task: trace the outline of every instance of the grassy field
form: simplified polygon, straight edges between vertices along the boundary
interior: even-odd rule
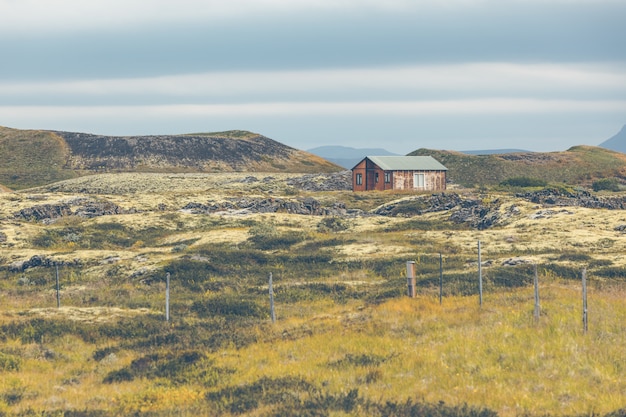
[[[478,200],[500,212],[498,223],[482,231],[451,221],[449,210],[402,218],[367,214],[382,205],[412,198],[405,193],[301,192],[288,185],[289,176],[271,173],[250,184],[243,174],[125,174],[84,177],[18,193],[0,193],[0,415],[17,416],[190,415],[239,416],[547,416],[623,416],[626,408],[626,279],[623,211],[539,206],[505,192],[458,190],[462,198]],[[194,214],[181,208],[190,203],[215,204],[255,197],[298,201],[313,197],[326,207],[340,202],[365,214],[342,217],[232,211]],[[34,206],[66,204],[74,210],[87,199],[116,204],[123,213],[89,218],[68,216],[49,222],[26,220],[14,214]],[[587,269],[589,281],[589,331],[582,331],[581,270]],[[405,262],[417,262],[417,298],[406,297]],[[477,240],[481,240],[484,299],[478,304]],[[541,316],[534,320],[533,264],[539,275]],[[270,319],[268,277],[272,273],[277,322]],[[171,277],[170,323],[165,321],[166,273]],[[439,253],[443,256],[443,300],[439,303]],[[60,304],[57,308],[55,264],[59,264]]]

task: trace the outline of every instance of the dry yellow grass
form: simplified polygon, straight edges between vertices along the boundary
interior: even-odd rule
[[[396,400],[400,398],[417,398],[430,402],[443,401],[454,404],[461,398],[471,405],[488,407],[505,417],[523,414],[540,415],[549,412],[555,415],[573,415],[581,413],[608,413],[621,407],[626,399],[626,381],[623,377],[626,362],[621,349],[626,336],[624,325],[626,310],[618,298],[626,295],[623,288],[617,298],[607,301],[603,292],[593,294],[595,315],[590,333],[583,334],[577,310],[578,295],[566,285],[553,282],[544,286],[544,314],[537,325],[532,319],[532,295],[530,290],[492,295],[482,310],[474,297],[446,298],[442,306],[432,297],[407,298],[390,301],[373,308],[360,309],[360,304],[324,309],[328,314],[308,319],[287,318],[280,321],[274,333],[291,333],[301,326],[307,326],[312,336],[291,341],[273,341],[240,350],[223,352],[216,359],[227,366],[237,369],[235,385],[253,382],[261,377],[295,376],[320,382],[336,393],[357,386],[361,394],[375,401]],[[381,362],[363,366],[355,365],[333,366],[347,357],[361,357],[379,358]]]
[[[242,347],[227,346],[206,354],[216,367],[231,370],[216,387],[196,382],[175,386],[162,379],[139,378],[105,385],[102,379],[146,354],[142,350],[120,349],[105,360],[94,360],[94,352],[109,346],[88,343],[74,335],[36,342],[7,338],[0,341],[0,354],[21,358],[20,370],[0,369],[0,393],[23,392],[23,398],[13,406],[0,398],[0,413],[18,413],[27,410],[103,409],[122,414],[157,412],[196,407],[215,413],[204,394],[230,386],[247,386],[262,377],[299,376],[330,393],[341,393],[357,387],[360,396],[374,402],[413,400],[489,407],[504,417],[551,414],[559,416],[612,412],[626,404],[626,359],[621,351],[626,341],[626,292],[623,281],[591,277],[589,334],[581,333],[580,281],[564,281],[540,269],[542,312],[539,324],[533,321],[532,287],[526,286],[511,290],[489,288],[481,309],[475,296],[446,296],[440,307],[435,287],[421,288],[417,299],[397,297],[373,303],[357,297],[332,298],[335,284],[372,293],[392,281],[404,281],[403,260],[380,276],[370,271],[342,267],[348,261],[399,259],[433,263],[441,250],[447,263],[454,256],[456,273],[476,274],[477,240],[481,241],[486,274],[514,256],[539,265],[553,263],[581,269],[592,259],[620,269],[625,266],[626,239],[617,227],[626,224],[625,212],[571,207],[546,208],[503,194],[484,195],[484,199],[502,198],[503,223],[490,229],[403,230],[400,226],[408,219],[368,216],[345,219],[349,229],[329,234],[316,229],[322,217],[284,214],[190,214],[179,211],[188,202],[220,201],[254,195],[290,198],[309,196],[331,203],[346,196],[338,192],[293,194],[280,174],[271,174],[277,182],[243,184],[246,174],[122,174],[78,178],[55,185],[53,192],[44,188],[0,195],[0,230],[7,239],[0,243],[0,260],[5,269],[0,274],[5,291],[0,292],[0,327],[39,318],[100,325],[161,314],[164,284],[145,285],[130,275],[142,269],[153,271],[202,250],[207,257],[215,247],[246,247],[252,226],[271,223],[280,233],[303,232],[306,238],[288,249],[270,249],[263,253],[293,255],[310,244],[312,254],[329,253],[333,259],[322,266],[335,272],[306,280],[292,272],[283,275],[280,263],[276,265],[275,284],[278,290],[317,283],[329,294],[286,303],[277,297],[278,322],[272,326],[264,319],[246,329],[258,340]],[[18,286],[19,275],[6,272],[7,265],[36,255],[68,263],[81,259],[84,276],[62,286],[63,307],[56,310],[54,286]],[[36,204],[55,204],[86,196],[104,199],[136,213],[87,219],[63,219],[51,225],[15,219],[13,213]],[[33,248],[32,240],[51,230],[94,230],[100,227],[109,234],[118,230],[131,231],[128,247],[84,247],[65,240],[51,247]],[[422,216],[437,225],[448,221],[448,211]],[[192,300],[175,299],[180,309],[189,312]],[[265,302],[267,288],[255,281],[249,291],[262,291]],[[219,288],[197,295],[202,302],[219,292]],[[127,305],[111,306],[114,290]],[[106,306],[89,305],[91,297],[100,295]],[[147,243],[139,237],[153,228],[155,238]],[[192,316],[179,319],[179,327],[201,319]],[[580,255],[582,261],[559,259],[562,254]],[[80,194],[80,187],[106,193]],[[333,241],[329,246],[314,246],[322,240]],[[399,197],[380,193],[375,199]],[[72,307],[66,300],[83,303]],[[166,354],[156,346],[151,352]],[[262,415],[262,408],[248,415]]]

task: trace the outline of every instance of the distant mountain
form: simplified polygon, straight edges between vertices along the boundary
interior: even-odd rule
[[[492,150],[473,150],[461,151],[461,153],[473,155],[487,155],[497,154],[520,153],[526,153],[530,152],[530,151],[518,149],[496,149]]]
[[[624,153],[626,153],[626,125],[624,125],[621,130],[617,134],[605,141],[598,145],[600,147]]]
[[[348,169],[352,168],[366,156],[396,156],[398,155],[381,148],[356,148],[340,146],[320,146],[306,151],[321,157],[329,161]]]
[[[468,187],[483,185],[496,185],[508,179],[523,177],[543,180],[549,183],[563,183],[571,185],[577,185],[590,186],[595,180],[603,178],[623,177],[626,172],[626,154],[598,147],[588,146],[575,146],[565,151],[559,152],[537,152],[478,155],[471,155],[459,152],[424,149],[418,149],[408,155],[427,155],[432,156],[448,168],[448,178],[451,182]]]
[[[83,133],[34,130],[20,130],[0,127],[0,183],[13,189],[20,189],[42,185],[87,174],[103,172],[276,172],[313,173],[342,171],[341,167],[313,154],[293,148],[259,134],[245,131],[234,131],[177,135],[113,137]]]

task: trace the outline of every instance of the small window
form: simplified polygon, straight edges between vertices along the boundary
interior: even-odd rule
[[[362,185],[362,174],[358,173],[356,175],[356,184],[358,185]]]
[[[391,181],[391,174],[389,172],[385,172],[385,176],[384,181],[386,183],[390,183]]]
[[[422,173],[417,173],[415,174],[414,175],[414,188],[424,188],[425,186],[425,175]]]
[[[377,171],[375,174],[375,183],[378,183],[379,181],[379,174]]]

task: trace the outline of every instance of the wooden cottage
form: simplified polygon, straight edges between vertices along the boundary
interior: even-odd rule
[[[367,156],[352,168],[352,175],[353,191],[380,190],[404,190],[427,191],[442,191],[446,189],[446,176],[447,168],[430,156]]]

